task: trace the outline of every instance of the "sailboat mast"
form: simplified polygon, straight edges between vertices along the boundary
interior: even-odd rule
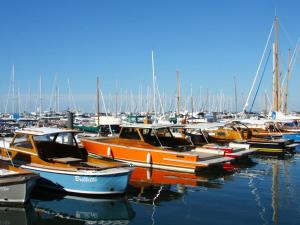
[[[99,116],[100,111],[99,96],[99,77],[97,77],[97,103],[96,101],[97,105],[97,126],[99,126],[100,122],[100,114]]]
[[[275,20],[275,43],[273,48],[274,50],[274,84],[274,88],[273,95],[274,93],[273,100],[273,108],[275,111],[279,111],[279,103],[278,99],[279,95],[278,84],[278,18],[276,15]]]
[[[116,86],[115,101],[115,109],[116,113],[115,111],[116,114],[116,118],[118,114],[118,81],[116,81]]]
[[[287,108],[288,94],[288,84],[290,77],[290,49],[288,49],[288,64],[287,73],[286,82],[285,93],[284,106],[284,110],[283,110],[285,114],[287,112]]]
[[[40,101],[39,104],[39,114],[41,118],[42,112],[42,77],[40,74],[39,88]]]
[[[192,83],[191,85],[191,112],[192,124],[193,122],[193,112],[194,114],[193,110],[194,112],[193,105],[193,98],[192,87]]]
[[[152,70],[153,86],[153,107],[155,115],[155,119],[157,117],[156,102],[156,94],[155,81],[156,83],[155,74],[154,59],[154,55],[152,50]]]
[[[15,67],[13,63],[12,72],[12,113],[15,113],[15,106],[16,102],[14,101],[16,101],[15,90]]]
[[[236,82],[236,78],[234,75],[234,85],[235,99],[235,111],[237,114],[237,91]]]
[[[176,70],[177,85],[177,112],[178,116],[180,112],[180,85],[179,72],[180,71]]]

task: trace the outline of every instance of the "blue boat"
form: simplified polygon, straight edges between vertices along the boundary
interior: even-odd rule
[[[5,152],[9,152],[10,157],[14,164],[22,168],[30,170],[39,173],[41,178],[38,180],[37,185],[61,191],[79,194],[91,194],[95,195],[102,194],[121,194],[125,192],[127,188],[132,168],[126,164],[121,163],[110,160],[89,157],[85,149],[79,147],[75,137],[78,132],[74,130],[68,130],[53,128],[26,128],[16,131],[15,135],[9,147],[6,151],[1,151],[4,158]]]
[[[300,133],[283,133],[282,136],[284,139],[291,139],[295,141],[293,142],[300,143]]]

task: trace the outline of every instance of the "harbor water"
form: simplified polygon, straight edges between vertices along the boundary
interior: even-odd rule
[[[88,198],[80,196],[69,196],[59,195],[46,190],[35,190],[29,203],[22,207],[7,205],[0,205],[0,225],[20,224],[51,224],[55,225],[78,224],[129,224],[133,225],[146,224],[168,225],[183,224],[195,225],[202,224],[284,224],[299,224],[300,218],[300,155],[296,154],[283,159],[254,157],[246,163],[235,165],[234,172],[222,173],[209,173],[200,174],[196,177],[188,174],[179,174],[143,169],[132,177],[130,186],[125,196],[98,198]]]

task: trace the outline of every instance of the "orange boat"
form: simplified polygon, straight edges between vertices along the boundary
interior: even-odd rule
[[[195,151],[195,146],[192,146],[185,138],[175,138],[170,130],[171,125],[147,124],[128,124],[126,125],[121,125],[121,130],[118,137],[106,137],[82,138],[81,142],[89,153],[97,156],[108,157],[116,160],[134,164],[139,166],[170,170],[185,172],[196,172],[204,168],[218,167],[222,167],[224,163],[234,160],[232,158],[221,156],[216,154],[199,152]]]

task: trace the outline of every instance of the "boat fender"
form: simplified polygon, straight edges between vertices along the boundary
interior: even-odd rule
[[[152,161],[151,155],[148,151],[146,160],[149,165],[150,163],[151,165]]]
[[[109,157],[113,158],[112,153],[112,151],[110,147],[108,147],[107,150],[107,157]]]

